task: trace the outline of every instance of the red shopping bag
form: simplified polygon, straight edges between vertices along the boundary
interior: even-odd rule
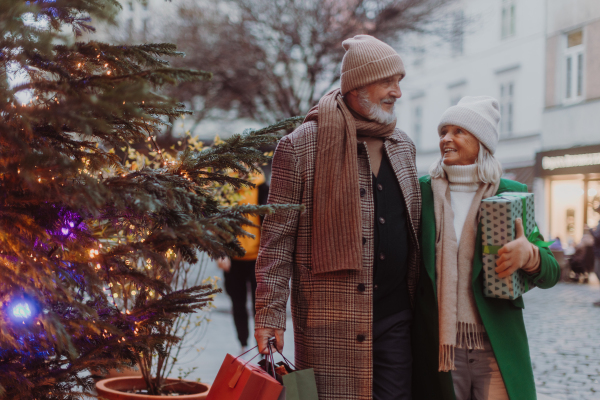
[[[207,396],[206,400],[278,400],[284,387],[274,378],[258,366],[237,357],[227,354],[215,380]]]

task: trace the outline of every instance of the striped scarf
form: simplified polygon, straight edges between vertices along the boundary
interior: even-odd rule
[[[392,135],[397,121],[386,125],[364,119],[352,112],[344,102],[340,89],[335,89],[321,98],[318,104],[309,111],[304,122],[317,121],[318,131],[313,194],[312,241],[312,272],[317,273],[324,273],[342,270],[360,270],[362,266],[362,224],[358,177],[357,146],[357,135],[383,138]]]

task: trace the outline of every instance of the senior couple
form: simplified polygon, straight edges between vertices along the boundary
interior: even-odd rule
[[[406,134],[395,127],[394,102],[401,97],[400,82],[406,73],[400,56],[388,45],[370,36],[360,35],[342,42],[346,51],[341,68],[341,88],[327,93],[309,113],[301,126],[281,140],[274,155],[269,204],[304,204],[304,211],[280,210],[265,218],[256,270],[257,283],[255,337],[262,352],[266,351],[267,339],[274,336],[281,351],[286,323],[286,303],[291,294],[296,367],[314,369],[320,400],[396,400],[473,400],[536,399],[534,382],[522,312],[522,297],[514,301],[484,297],[479,228],[479,209],[481,200],[501,192],[526,192],[526,185],[501,178],[502,168],[494,156],[498,141],[499,110],[497,100],[486,96],[466,97],[442,115],[438,128],[440,159],[430,168],[430,175],[418,179],[415,164],[415,146]],[[559,267],[549,251],[535,246],[525,238],[519,225],[517,239],[501,248],[496,270],[504,277],[522,268],[540,288],[550,288],[558,281]]]

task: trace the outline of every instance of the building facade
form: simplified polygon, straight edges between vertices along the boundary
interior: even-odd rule
[[[535,172],[537,193],[544,200],[543,205],[547,224],[545,228],[551,237],[559,237],[563,243],[571,241],[579,242],[587,226],[596,228],[600,215],[596,210],[600,204],[600,2],[595,0],[546,0],[546,46],[544,110],[542,115],[543,151],[538,154]]]
[[[497,98],[500,103],[502,116],[500,141],[496,154],[511,177],[522,180],[529,185],[533,184],[532,168],[535,161],[535,153],[541,149],[542,114],[544,107],[544,0],[493,0],[487,1],[459,0],[443,11],[450,19],[452,36],[448,43],[420,37],[406,38],[407,42],[420,43],[406,58],[407,75],[402,84],[403,95],[398,108],[399,126],[411,136],[417,145],[417,167],[420,174],[426,174],[429,167],[439,156],[437,125],[444,111],[464,96],[489,95]]]
[[[600,2],[596,0],[492,0],[488,1],[460,0],[444,11],[456,27],[449,42],[439,42],[421,37],[406,38],[406,42],[417,43],[410,55],[405,56],[407,75],[402,85],[403,95],[398,108],[399,126],[411,136],[417,145],[417,167],[420,174],[426,174],[430,165],[439,158],[437,125],[443,112],[465,95],[490,95],[498,99],[501,109],[500,140],[496,154],[505,169],[505,177],[526,183],[536,198],[536,218],[545,237],[559,237],[563,243],[580,241],[586,225],[595,227],[600,215],[594,211],[600,201],[600,81],[600,60]]]

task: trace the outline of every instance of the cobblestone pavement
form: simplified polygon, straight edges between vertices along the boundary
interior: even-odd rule
[[[540,400],[600,400],[600,308],[592,307],[592,302],[600,300],[600,286],[559,283],[556,287],[548,290],[535,289],[525,295],[526,306],[524,313],[529,340],[534,373]],[[209,383],[213,381],[224,358],[227,353],[238,355],[241,351],[236,335],[232,317],[230,313],[231,305],[229,298],[224,293],[217,296],[215,300],[216,310],[211,313],[209,323],[204,334],[195,347],[204,348],[199,352],[192,348],[184,354],[179,364],[184,370],[195,367],[197,369],[188,377]],[[291,319],[288,318],[285,342],[284,355],[293,361],[293,336]],[[211,270],[209,275],[220,275],[218,270]]]
[[[600,300],[600,287],[593,285],[585,285],[561,283],[549,290],[535,289],[525,295],[526,306],[524,313],[537,389],[539,393],[549,395],[558,400],[600,400],[600,308],[592,307],[592,302]]]

